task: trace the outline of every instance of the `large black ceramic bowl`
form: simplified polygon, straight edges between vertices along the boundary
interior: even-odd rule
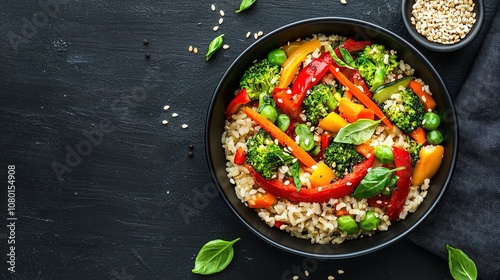
[[[309,257],[337,259],[357,256],[375,251],[391,244],[402,238],[422,222],[433,210],[445,192],[450,180],[454,168],[457,150],[457,123],[453,105],[446,88],[443,82],[431,64],[414,48],[398,36],[378,26],[353,19],[328,17],[305,20],[287,25],[272,32],[261,38],[241,54],[228,69],[217,86],[209,107],[206,125],[206,147],[208,162],[212,175],[222,197],[230,208],[246,227],[267,242],[286,251]],[[385,232],[378,232],[371,237],[347,241],[339,245],[327,245],[311,244],[309,240],[304,240],[293,237],[284,231],[270,227],[258,217],[257,213],[240,202],[234,192],[234,187],[230,182],[226,174],[225,167],[226,162],[224,152],[221,143],[221,136],[224,130],[224,110],[232,98],[243,72],[250,66],[255,59],[264,58],[268,52],[298,38],[307,37],[314,33],[333,34],[344,35],[359,40],[369,39],[376,43],[380,43],[398,52],[399,57],[415,68],[415,76],[422,78],[430,87],[433,93],[441,115],[445,138],[444,142],[445,152],[442,166],[432,180],[427,197],[415,213],[409,214],[405,220],[396,222]]]

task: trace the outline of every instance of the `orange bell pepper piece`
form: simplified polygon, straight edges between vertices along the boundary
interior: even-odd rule
[[[431,179],[437,172],[441,164],[444,153],[444,147],[440,145],[429,145],[421,148],[419,155],[419,159],[415,165],[412,177],[412,184],[416,186],[422,185],[425,179]]]
[[[272,206],[276,200],[276,196],[270,193],[265,193],[263,194],[257,194],[255,197],[249,198],[248,203],[249,208],[266,208]]]

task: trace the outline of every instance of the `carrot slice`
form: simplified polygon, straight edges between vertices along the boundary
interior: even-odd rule
[[[422,89],[422,85],[413,79],[411,82],[410,80],[409,86],[413,91],[420,99],[424,105],[425,112],[430,111],[434,111],[436,104],[435,100],[426,92]]]
[[[374,114],[373,110],[366,108],[365,107],[362,111],[361,110],[357,116],[357,119],[367,119],[374,120],[375,115]]]
[[[344,118],[349,122],[351,123],[355,122],[358,118],[359,113],[365,108],[362,104],[356,103],[344,97],[340,99],[339,103],[338,112],[339,110],[339,115]]]
[[[282,66],[282,70],[277,88],[286,88],[292,81],[301,64],[304,60],[308,54],[313,52],[321,47],[321,42],[318,40],[310,40],[312,41],[305,42],[298,46],[296,50],[286,59]]]
[[[427,140],[426,133],[423,127],[421,126],[420,126],[412,132],[411,131],[410,135],[417,143],[418,144],[424,144]]]
[[[356,98],[366,107],[372,110],[377,117],[382,120],[382,121],[387,127],[392,128],[393,126],[389,120],[385,116],[381,109],[377,106],[378,105],[374,102],[356,86],[340,72],[338,68],[337,68],[330,64],[329,70],[342,85],[349,88],[349,90],[353,95]]]
[[[318,163],[292,139],[266,118],[261,115],[250,108],[245,106],[244,112],[253,120],[265,130],[274,138],[278,140],[281,144],[281,145],[285,147],[303,164],[308,167],[312,167]]]
[[[370,145],[369,141],[364,143],[356,146],[356,148],[357,152],[364,156],[366,159],[374,153],[374,147]]]
[[[270,193],[265,193],[263,194],[259,194],[254,197],[248,199],[248,204],[249,208],[265,208],[269,207],[273,205],[276,199],[276,196]]]

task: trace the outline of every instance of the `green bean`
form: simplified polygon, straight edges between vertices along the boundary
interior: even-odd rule
[[[303,150],[308,151],[312,150],[315,146],[314,140],[314,136],[309,126],[305,124],[300,124],[295,127],[295,133],[299,138],[299,145]]]

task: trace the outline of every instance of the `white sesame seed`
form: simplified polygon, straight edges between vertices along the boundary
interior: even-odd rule
[[[335,72],[339,72],[339,68],[337,66],[335,69]]]
[[[263,31],[258,31],[257,35],[259,36],[259,37],[263,35]]]
[[[332,275],[328,276],[328,280],[334,280],[334,276],[330,276]]]
[[[256,33],[254,33],[254,39],[257,39],[258,38],[258,34]]]
[[[198,49],[195,47],[193,50],[193,51],[196,55],[198,53]]]
[[[181,128],[182,127],[184,129],[188,128],[188,125],[186,124],[182,124]]]
[[[382,201],[381,200],[377,200],[376,203],[378,204],[382,204]]]
[[[169,105],[165,105],[163,108],[165,111],[169,109],[171,107]]]
[[[219,12],[220,16],[224,16],[225,14],[223,10],[220,10]]]
[[[310,80],[313,82],[317,81],[316,80],[316,78],[314,77]]]
[[[216,8],[214,4],[211,5],[211,10],[214,11],[215,11]]]
[[[223,45],[223,49],[228,49],[229,47],[229,45],[225,44]]]
[[[162,123],[163,124],[165,125],[169,123],[168,122],[167,120],[163,120]]]
[[[288,94],[292,94],[292,93],[291,89],[287,89],[286,93]]]
[[[340,3],[344,5],[348,3],[347,2],[346,0],[340,0]]]
[[[293,149],[290,147],[288,147],[288,150],[291,152],[293,152]]]
[[[322,189],[322,187],[318,187],[318,191],[321,191]]]
[[[213,29],[213,31],[217,31],[219,28],[219,26],[214,26]]]
[[[311,168],[312,170],[316,170],[317,169],[317,165],[313,165]]]
[[[218,23],[221,24],[222,24],[224,20],[222,19],[224,18],[219,18],[219,19]]]
[[[307,139],[305,139],[304,144],[307,145],[308,145],[310,141],[307,137]]]
[[[285,184],[286,186],[290,184],[290,182],[291,181],[287,180],[284,182],[284,186]]]
[[[344,274],[344,271],[341,269],[339,269],[338,272],[338,274]]]
[[[172,113],[172,117],[178,117],[178,113]]]
[[[249,30],[246,35],[246,38],[249,38],[251,36],[251,32]]]
[[[295,275],[294,277],[293,275],[293,280],[298,280],[299,278],[299,276]]]
[[[347,186],[351,186],[352,184],[352,182],[347,182],[346,184]]]
[[[294,163],[298,161],[297,157],[296,159],[295,157],[292,161],[292,163]]]
[[[309,271],[305,270],[304,272],[305,276],[307,276],[308,278],[309,274]]]
[[[279,103],[283,103],[283,100],[280,98],[278,98],[277,101]]]
[[[193,47],[191,45],[190,45],[188,49],[190,53],[191,51],[192,53]]]

